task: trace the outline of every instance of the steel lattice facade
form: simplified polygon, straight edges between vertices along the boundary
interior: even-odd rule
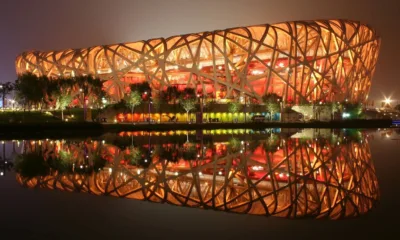
[[[283,97],[284,101],[296,103],[314,101],[342,101],[346,99],[356,102],[362,102],[367,99],[378,56],[380,40],[375,31],[369,27],[358,22],[343,20],[323,20],[319,21],[300,21],[235,28],[140,41],[136,42],[61,51],[42,52],[36,51],[24,52],[16,59],[16,70],[18,74],[29,72],[39,75],[72,77],[78,75],[91,74],[103,78],[106,91],[116,100],[121,99],[129,88],[129,84],[148,81],[156,91],[162,90],[174,84],[180,88],[191,87],[197,88],[198,92],[210,97],[232,99],[242,96],[254,98],[260,100],[264,94],[275,93]]]

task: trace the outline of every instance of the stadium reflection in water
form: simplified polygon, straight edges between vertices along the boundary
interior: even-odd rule
[[[379,199],[379,189],[369,147],[367,132],[352,131],[328,130],[324,133],[307,130],[293,133],[269,130],[260,132],[245,130],[215,130],[217,131],[151,133],[145,132],[106,134],[101,138],[82,141],[70,140],[59,140],[23,141],[22,152],[16,160],[17,180],[21,185],[31,188],[36,187],[111,196],[171,204],[175,205],[239,213],[294,218],[306,217],[336,219],[360,216],[370,211]]]

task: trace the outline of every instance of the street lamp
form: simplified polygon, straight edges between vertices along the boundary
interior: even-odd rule
[[[82,87],[81,89],[80,87],[79,92],[83,93],[83,112],[84,110],[83,115],[84,121],[86,121],[87,113],[87,103],[85,94],[86,92]]]
[[[247,104],[247,98],[245,94],[244,96],[244,110],[243,108],[244,114],[244,121],[246,124],[247,120],[247,106],[248,102]]]
[[[391,105],[389,104],[393,101],[389,98],[391,97],[387,98],[386,97],[384,101],[386,105]]]
[[[203,99],[203,95],[201,94],[197,94],[198,99],[199,97],[200,111],[200,122],[203,123],[203,104],[204,100]]]
[[[4,110],[4,104],[5,106],[4,102],[5,96],[5,90],[4,92],[2,91],[3,93],[2,94],[3,98],[2,105],[2,110]],[[2,90],[3,90],[3,86],[4,85],[0,84],[0,90]]]
[[[149,99],[148,110],[148,114],[149,118],[148,116],[149,121],[149,125],[151,122],[151,104],[152,104],[154,103],[150,100]]]

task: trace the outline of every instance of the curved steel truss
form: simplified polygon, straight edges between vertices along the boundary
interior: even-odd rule
[[[16,69],[18,74],[29,72],[52,77],[91,74],[98,76],[105,81],[104,86],[109,94],[117,100],[124,96],[130,83],[147,81],[157,90],[162,90],[171,85],[177,85],[181,87],[194,87],[205,95],[220,98],[236,98],[243,95],[260,99],[265,93],[275,93],[283,97],[284,101],[295,103],[313,101],[342,101],[346,99],[353,101],[366,101],[378,56],[380,41],[374,30],[358,22],[343,20],[327,20],[325,21],[301,21],[236,28],[191,34],[127,43],[61,51],[43,52],[34,51],[22,53],[16,60]]]
[[[311,140],[288,139],[280,142],[277,148],[271,149],[266,146],[265,140],[257,143],[245,142],[235,151],[223,149],[234,149],[223,143],[214,143],[212,155],[207,150],[190,161],[179,160],[175,162],[168,161],[156,152],[149,160],[149,164],[145,167],[120,164],[126,151],[111,145],[95,142],[89,145],[89,149],[101,148],[103,153],[112,157],[109,165],[95,173],[88,174],[78,173],[60,173],[56,170],[44,177],[27,178],[17,175],[17,180],[23,185],[29,187],[39,187],[69,191],[77,191],[100,195],[105,195],[156,202],[163,202],[175,205],[241,213],[294,218],[309,217],[334,219],[358,216],[369,211],[379,199],[379,188],[367,141],[340,143],[332,143],[328,140]],[[75,159],[85,159],[84,151],[76,151],[80,146],[68,146]],[[163,144],[162,148],[167,149],[172,146]],[[53,146],[45,141],[42,146]],[[84,163],[80,167],[87,168]],[[62,149],[67,147],[58,145]],[[80,168],[78,162],[76,168]],[[91,155],[90,151],[86,154]]]

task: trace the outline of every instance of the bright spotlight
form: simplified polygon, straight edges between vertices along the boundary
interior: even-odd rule
[[[385,104],[389,104],[388,105],[393,101],[389,98],[385,98],[385,101],[384,99]]]

